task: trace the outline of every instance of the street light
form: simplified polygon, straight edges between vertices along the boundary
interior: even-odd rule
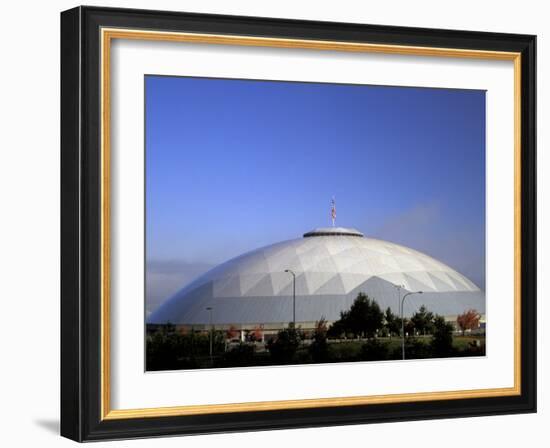
[[[398,293],[398,307],[399,309],[400,299],[401,299],[400,292],[403,287],[404,289],[404,285],[402,284],[394,284],[394,289],[395,287]]]
[[[206,310],[209,311],[210,317],[210,343],[209,351],[211,364],[213,363],[213,329],[212,312],[213,308],[211,307],[207,307]]]
[[[287,269],[283,272],[288,273],[290,273],[293,277],[293,327],[296,328],[296,300],[295,302],[296,294],[296,275],[293,270]]]
[[[413,292],[410,292],[405,294],[402,299],[401,302],[400,312],[401,316],[401,322],[402,344],[402,359],[405,360],[405,341],[404,324],[404,320],[403,311],[405,298],[410,295],[417,294],[423,294],[423,291],[417,291]]]
[[[403,287],[404,289],[404,285],[402,284],[394,284],[393,286],[395,287],[397,291],[398,303],[398,313],[400,310],[401,292],[400,292]],[[391,331],[389,331],[389,334],[391,340]]]
[[[394,284],[393,286],[396,288],[398,296],[398,310],[400,310],[401,293],[400,292],[403,287],[404,289],[404,285],[402,284]]]

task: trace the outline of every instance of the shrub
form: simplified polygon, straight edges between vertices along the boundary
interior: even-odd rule
[[[192,330],[187,333],[176,332],[174,326],[170,325],[160,327],[156,332],[147,336],[146,345],[146,364],[147,370],[172,370],[186,368],[194,368],[200,365],[199,358],[208,358],[210,350],[210,332],[206,333],[198,333]],[[212,344],[213,354],[219,353],[225,351],[225,332],[217,331],[212,331]]]
[[[254,364],[254,359],[255,347],[253,344],[249,344],[241,342],[223,355],[221,362],[223,367],[235,367],[246,366]]]
[[[443,317],[438,315],[434,320],[434,331],[430,346],[431,344],[432,353],[433,357],[449,357],[454,355],[455,351],[453,347],[453,339],[452,335],[454,328],[452,324],[445,321]]]
[[[480,342],[478,339],[473,341],[469,342],[468,346],[462,350],[458,350],[457,356],[484,356],[486,352],[485,351],[485,344]]]
[[[317,322],[312,338],[313,340],[309,347],[309,352],[314,362],[325,362],[328,358],[327,328],[327,327],[325,318],[321,318],[321,320]]]
[[[389,351],[388,344],[380,342],[378,339],[371,339],[361,346],[360,359],[364,361],[373,361],[384,360],[388,359],[389,355]]]
[[[275,362],[283,364],[292,362],[294,358],[303,336],[301,331],[297,329],[291,324],[289,327],[278,332],[277,337],[268,341],[267,348],[271,356]]]
[[[328,328],[327,335],[327,337],[334,339],[340,339],[344,337],[345,337],[345,329],[342,321],[341,319],[336,321]],[[342,318],[342,313],[341,316]]]
[[[420,340],[415,338],[408,338],[405,345],[405,359],[423,359],[432,357],[432,352],[431,345]]]
[[[231,325],[229,329],[227,330],[226,335],[227,339],[232,340],[237,338],[240,336],[240,332],[237,330],[235,326]]]
[[[330,362],[347,362],[356,361],[360,360],[360,344],[356,342],[345,342],[341,343],[334,343],[329,345],[328,356]]]

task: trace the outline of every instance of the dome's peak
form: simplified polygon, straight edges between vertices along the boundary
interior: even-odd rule
[[[357,230],[353,228],[335,227],[321,227],[310,231],[303,234],[303,237],[331,236],[353,236],[362,237],[365,235]]]

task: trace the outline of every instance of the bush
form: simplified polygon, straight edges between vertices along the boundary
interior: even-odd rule
[[[470,342],[466,348],[457,351],[456,356],[485,356],[485,344],[480,342],[479,340],[475,340]]]
[[[414,337],[410,337],[405,339],[405,359],[423,359],[432,357],[432,351],[431,344],[423,341]],[[388,359],[396,360],[403,359],[402,346],[400,343],[399,345],[394,347],[389,354]]]
[[[291,324],[289,327],[278,332],[277,337],[268,341],[267,348],[273,360],[274,361],[281,364],[289,363],[293,361],[297,350],[303,337],[302,332],[296,328]]]
[[[314,362],[324,362],[328,360],[328,344],[326,339],[315,339],[314,337],[314,341],[310,344],[309,348],[309,352]]]
[[[173,325],[166,325],[161,327],[153,333],[148,334],[146,341],[146,366],[147,370],[170,370],[201,367],[200,358],[205,359],[209,358],[210,346],[210,333],[199,333],[192,331],[185,333],[177,332]],[[212,333],[212,342],[213,354],[223,352],[225,348],[225,333],[217,330]]]
[[[255,345],[249,344],[241,342],[229,351],[225,353],[220,362],[222,367],[240,367],[252,365],[254,364]]]
[[[259,327],[255,327],[254,329],[246,331],[245,334],[245,338],[247,342],[257,342],[262,341],[263,336],[263,332],[261,328]]]
[[[453,338],[452,336],[454,328],[452,324],[445,321],[443,317],[438,315],[434,320],[434,330],[431,342],[432,356],[435,357],[447,357],[454,356],[456,351],[453,346]]]
[[[380,342],[378,339],[371,339],[361,346],[360,357],[361,361],[375,361],[384,360],[388,359],[389,355],[389,351],[388,344]]]
[[[314,362],[325,362],[328,358],[328,354],[327,331],[326,321],[323,317],[321,320],[317,322],[312,338],[313,340],[309,347],[309,352]]]
[[[344,325],[342,320],[337,320],[339,321],[336,321],[329,327],[327,332],[327,336],[332,339],[340,339],[344,337],[345,337],[346,330],[344,327]]]
[[[328,356],[330,362],[347,362],[356,361],[360,360],[360,344],[356,342],[344,342],[342,343],[334,343],[329,345],[329,349]]]
[[[423,359],[432,357],[432,349],[430,344],[426,343],[421,340],[414,338],[407,338],[405,346],[405,359]]]

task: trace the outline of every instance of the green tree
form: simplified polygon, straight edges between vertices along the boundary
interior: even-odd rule
[[[410,319],[404,318],[403,319],[403,324],[405,335],[407,335],[407,337],[414,337],[414,332],[415,328],[413,323]]]
[[[357,297],[354,301],[350,309],[346,311],[341,311],[339,320],[335,321],[329,330],[329,337],[340,337],[344,334],[351,333],[357,337],[365,337],[370,338],[374,337],[378,330],[382,329],[384,325],[384,314],[375,300],[371,299],[364,293],[359,293]]]
[[[313,340],[309,347],[309,351],[312,357],[315,362],[322,362],[328,359],[327,327],[326,321],[323,316],[316,324],[315,329],[313,335]]]
[[[454,328],[452,323],[446,322],[443,316],[437,315],[434,319],[434,329],[431,344],[432,352],[434,357],[446,357],[453,356],[454,352],[453,345],[453,339],[452,335]]]
[[[424,335],[433,333],[434,325],[433,323],[434,317],[433,313],[429,311],[423,304],[418,311],[411,317],[411,321],[413,325],[415,330],[419,333]]]
[[[353,333],[357,336],[366,336],[368,339],[374,337],[377,331],[383,327],[383,321],[384,315],[376,301],[371,299],[365,293],[359,293],[352,305],[349,311],[345,316],[346,325],[352,333]]]
[[[395,334],[396,335],[400,334],[401,328],[400,323],[400,319],[394,314],[392,312],[389,306],[384,313],[384,323],[390,337]]]
[[[270,356],[278,363],[289,363],[293,361],[297,350],[303,337],[302,332],[298,329],[295,328],[293,324],[290,324],[288,328],[279,331],[276,338],[270,340],[267,344],[267,348],[270,353]]]
[[[343,314],[341,311],[340,315],[340,319],[336,321],[328,328],[327,335],[330,338],[334,338],[339,339],[345,336],[346,331],[343,318]]]

